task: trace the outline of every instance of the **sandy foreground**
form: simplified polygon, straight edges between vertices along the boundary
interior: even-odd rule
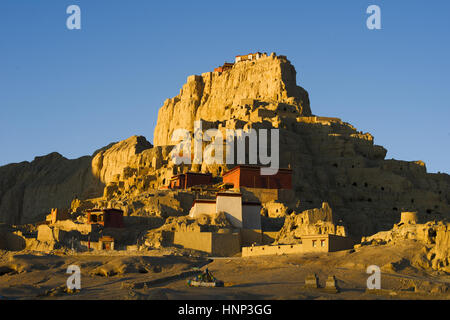
[[[94,300],[117,299],[131,300],[140,299],[362,299],[450,299],[450,275],[440,272],[418,269],[409,264],[410,259],[420,249],[420,245],[413,241],[407,241],[401,244],[364,247],[354,250],[331,253],[273,256],[246,258],[239,257],[221,258],[174,254],[156,250],[143,253],[120,252],[104,253],[66,254],[42,254],[27,252],[1,252],[0,263],[0,299],[75,299]],[[219,279],[225,281],[225,288],[195,288],[187,286],[186,281],[196,273],[195,268],[207,268]],[[338,293],[328,292],[324,289],[309,289],[304,287],[306,276],[317,273],[320,286],[324,288],[327,277],[335,275],[339,289]],[[66,293],[66,282],[69,276],[66,272],[69,265],[78,265],[81,271],[81,291],[72,293]],[[370,275],[365,272],[368,265],[377,265],[382,269],[380,291],[367,292],[367,279]]]

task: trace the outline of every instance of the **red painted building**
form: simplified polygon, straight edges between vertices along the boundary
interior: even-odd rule
[[[231,63],[225,62],[224,65],[214,69],[215,72],[220,72],[220,73],[225,71],[228,70],[229,70],[233,67],[234,63]]]
[[[245,187],[252,188],[282,189],[292,189],[292,169],[279,169],[276,175],[261,175],[261,166],[239,165],[223,174],[223,182],[233,184],[235,188]]]
[[[193,186],[200,185],[207,185],[212,183],[212,177],[211,173],[204,173],[189,172],[177,175],[172,177],[169,183],[169,189],[186,189]]]
[[[123,215],[123,211],[119,209],[109,208],[111,209],[95,209],[87,210],[87,222],[90,224],[99,224],[107,228],[124,228]]]

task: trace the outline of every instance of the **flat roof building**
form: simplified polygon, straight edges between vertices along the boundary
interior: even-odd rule
[[[297,254],[319,252],[332,252],[350,249],[352,249],[355,243],[355,241],[350,238],[331,234],[318,234],[314,235],[301,236],[301,242],[294,244],[286,244],[270,245],[258,246],[242,247],[242,256],[245,257],[268,255]]]
[[[246,229],[261,230],[261,203],[257,202],[242,202],[242,194],[238,193],[224,192],[218,192],[215,199],[199,199],[195,200],[189,214],[190,217],[195,218],[204,214],[209,215],[213,215],[217,213],[224,212],[227,219],[235,228]]]
[[[186,189],[198,185],[208,185],[212,183],[212,173],[204,173],[188,172],[173,176],[170,180],[169,185],[169,189]]]
[[[247,61],[256,60],[264,56],[268,56],[267,55],[260,52],[255,52],[257,53],[250,53],[246,55],[237,55],[235,58],[235,62]]]
[[[228,70],[232,69],[232,68],[234,65],[234,63],[231,63],[225,62],[223,66],[218,67],[214,69],[215,72],[219,72],[221,73]]]
[[[124,228],[123,215],[123,211],[119,209],[108,208],[106,209],[94,209],[86,210],[87,216],[87,223],[92,224],[98,224],[103,226],[106,228]]]
[[[223,174],[223,182],[233,184],[235,188],[245,187],[252,188],[279,189],[292,189],[292,169],[278,169],[278,172],[274,175],[261,175],[261,166],[243,165],[238,165]]]

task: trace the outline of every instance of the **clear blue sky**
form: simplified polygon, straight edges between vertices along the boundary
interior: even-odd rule
[[[238,54],[260,51],[287,55],[297,69],[297,83],[309,91],[313,114],[339,117],[363,131],[373,133],[376,143],[388,148],[388,158],[425,161],[430,172],[450,172],[450,79],[450,1],[375,1],[317,1],[214,1],[82,0],[1,0],[0,6],[0,165],[26,160],[55,151],[69,158],[90,154],[100,147],[136,134],[145,135],[151,142],[158,111],[165,99],[177,95],[187,76],[209,71]],[[366,7],[374,3],[381,7],[382,29],[371,31],[366,28]],[[74,3],[81,7],[82,30],[66,29],[66,7]]]

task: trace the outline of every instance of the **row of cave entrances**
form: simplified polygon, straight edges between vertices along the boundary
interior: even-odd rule
[[[435,205],[433,209],[426,209],[426,213],[429,214],[435,213],[439,214],[439,212],[435,211],[434,210],[437,210],[440,207],[437,205]],[[353,182],[352,185],[352,186],[356,187],[358,186],[357,182]],[[400,210],[396,207],[393,207],[392,211],[396,211]],[[368,187],[368,183],[366,181],[364,184],[364,187]],[[372,198],[368,198],[367,200],[368,202],[372,202]],[[415,200],[413,197],[411,200],[412,205],[415,201]],[[383,191],[386,189],[382,186],[380,189]],[[348,201],[353,202],[353,200],[351,197]],[[341,186],[339,182],[338,181],[337,186]],[[439,194],[442,194],[442,191],[439,191]],[[342,187],[345,187],[345,185],[342,185]]]

